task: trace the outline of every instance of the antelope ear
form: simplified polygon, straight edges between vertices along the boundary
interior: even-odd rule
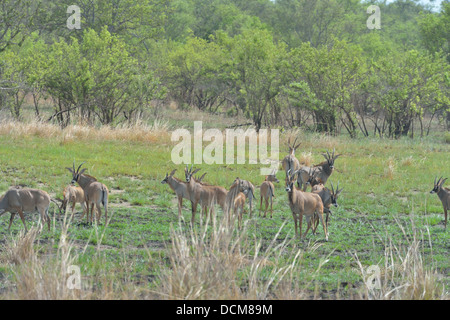
[[[73,172],[72,168],[66,167],[66,169],[72,173],[73,173]]]
[[[176,171],[178,169],[173,169],[175,170],[172,170],[169,176],[173,176],[173,175]]]
[[[337,154],[339,155],[334,156],[333,160],[336,160],[340,155],[341,157],[341,154]]]
[[[448,178],[443,179],[440,183],[440,187],[441,185],[441,188],[444,183]]]
[[[326,160],[330,159],[328,158],[327,154],[323,153],[322,154]]]
[[[196,169],[190,174],[193,175],[202,169],[199,168],[197,169]]]
[[[86,168],[84,168],[80,171],[82,172],[79,172],[80,175],[84,173],[86,170]]]

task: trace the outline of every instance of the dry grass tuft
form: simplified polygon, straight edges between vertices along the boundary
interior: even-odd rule
[[[285,290],[289,285],[290,291],[294,272],[298,272],[298,264],[301,250],[293,250],[292,263],[286,265],[281,262],[282,253],[285,253],[289,245],[286,239],[279,244],[276,236],[266,250],[262,251],[260,240],[247,238],[246,223],[241,231],[234,227],[235,223],[229,228],[225,218],[217,224],[214,217],[211,230],[207,228],[208,223],[201,227],[201,231],[197,233],[191,229],[185,231],[181,221],[178,230],[172,229],[172,242],[170,250],[170,268],[163,271],[161,278],[161,286],[159,291],[162,298],[172,299],[261,299],[276,298],[278,292],[284,292],[285,296],[300,296],[298,292],[286,294]]]
[[[364,281],[364,285],[362,295],[364,299],[377,300],[445,300],[449,299],[448,292],[445,292],[443,284],[439,282],[439,275],[436,269],[432,267],[426,267],[424,263],[422,253],[427,242],[431,248],[430,234],[428,228],[428,241],[426,241],[424,234],[419,234],[413,223],[411,233],[407,234],[405,230],[397,221],[403,232],[407,245],[394,243],[390,236],[385,244],[384,266],[378,266],[379,270],[379,282],[373,281],[376,277],[376,273],[368,274],[368,268],[363,267],[357,255],[355,253],[355,259],[359,267],[360,272]]]
[[[98,128],[86,125],[82,125],[74,124],[62,129],[57,125],[45,122],[40,122],[36,121],[30,122],[5,121],[0,124],[0,135],[9,135],[15,137],[30,137],[53,138],[59,140],[61,144],[68,144],[76,141],[95,140],[106,140],[131,141],[153,143],[162,141],[170,141],[170,135],[167,123],[156,120],[151,126],[140,122],[130,125],[124,125],[116,127],[104,126]]]
[[[396,171],[396,163],[394,157],[390,156],[388,160],[384,171],[384,176],[389,179],[391,180],[394,178]]]

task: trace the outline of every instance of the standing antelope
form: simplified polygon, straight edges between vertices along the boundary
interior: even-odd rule
[[[327,231],[328,229],[329,214],[331,216],[331,211],[330,209],[331,205],[338,207],[337,199],[339,195],[343,190],[343,188],[339,189],[339,181],[335,191],[332,182],[331,185],[331,191],[322,184],[318,184],[313,187],[311,192],[316,193],[321,197],[324,208],[324,213],[326,213],[326,217],[325,222],[326,220]],[[315,216],[315,227],[313,224],[313,230],[315,231],[320,221]]]
[[[192,172],[193,166],[192,164],[190,171],[186,165],[185,171],[185,175],[187,183],[187,189],[190,199],[192,203],[192,214],[191,223],[193,224],[195,220],[196,208],[199,203],[201,207],[201,212],[207,219],[209,210],[211,218],[214,211],[214,205],[218,202],[219,196],[216,194],[220,193],[221,194],[220,198],[226,199],[226,189],[221,187],[208,185],[203,184],[195,181],[192,176],[201,169],[196,169]]]
[[[315,178],[317,182],[321,183],[325,185],[328,179],[331,175],[334,169],[334,163],[336,159],[340,156],[342,156],[340,154],[336,155],[335,154],[335,149],[333,149],[333,152],[331,156],[327,149],[326,154],[325,153],[321,154],[325,157],[326,161],[323,162],[314,166],[314,168],[320,169],[319,170]]]
[[[10,188],[5,194],[0,201],[0,215],[6,212],[10,212],[11,214],[8,230],[9,231],[16,213],[18,213],[23,223],[26,233],[28,230],[25,222],[24,213],[25,212],[29,213],[37,211],[39,212],[43,223],[47,222],[49,232],[50,230],[50,219],[48,215],[48,212],[51,199],[48,193],[42,190],[36,189],[22,188],[24,189]]]
[[[80,172],[80,169],[84,162],[77,168],[79,169],[75,170],[75,164],[73,164],[73,168],[66,167],[72,174],[72,178],[71,183],[72,185],[76,183],[83,189],[84,193],[87,212],[87,221],[93,222],[93,215],[94,203],[97,210],[97,222],[100,222],[101,214],[102,214],[100,205],[103,204],[105,213],[105,226],[108,222],[108,213],[107,209],[108,205],[108,196],[109,192],[107,187],[102,183],[98,182],[97,179],[89,175],[85,174],[86,168],[83,168]],[[90,214],[90,221],[89,218],[89,212]]]
[[[168,184],[170,188],[174,191],[177,196],[178,202],[178,215],[180,219],[182,215],[182,206],[183,198],[190,200],[190,197],[187,188],[187,183],[184,182],[180,180],[173,176],[177,169],[174,169],[170,174],[166,174],[165,178],[160,182],[163,184]]]
[[[300,240],[302,236],[302,220],[304,215],[307,220],[308,226],[305,234],[305,238],[312,224],[311,221],[316,213],[318,215],[322,223],[326,241],[328,241],[328,235],[326,225],[323,219],[323,204],[321,199],[319,195],[314,193],[304,192],[294,187],[295,178],[296,172],[291,175],[289,170],[286,174],[286,190],[288,194],[289,205],[291,209],[293,215],[295,226],[295,234],[298,238],[297,223],[299,220]]]
[[[295,150],[299,147],[301,143],[295,145],[297,138],[295,140],[293,145],[291,147],[290,143],[290,139],[289,137],[288,142],[289,154],[283,158],[282,162],[282,166],[283,170],[287,173],[290,169],[292,173],[293,172],[296,171],[300,168],[300,164],[298,160],[295,156]]]
[[[83,218],[86,212],[85,202],[85,198],[83,189],[80,187],[69,185],[64,189],[63,194],[62,208],[65,212],[68,204],[72,204],[71,209],[72,213],[72,217],[73,216],[76,203],[80,203],[82,207],[83,211],[83,213],[81,219]]]
[[[237,196],[235,197],[234,201],[233,212],[235,213],[233,214],[238,216],[238,225],[239,229],[241,227],[244,209],[245,202],[246,198],[246,194],[248,194],[248,190],[244,190],[244,192],[239,192]]]
[[[270,216],[272,219],[273,212],[272,207],[273,203],[274,191],[274,186],[272,182],[274,182],[278,183],[279,181],[276,176],[276,171],[274,170],[271,174],[265,177],[265,181],[261,184],[260,189],[260,211],[259,216],[261,216],[263,198],[264,198],[265,204],[264,218],[266,217],[268,206],[270,200]]]
[[[243,192],[246,191],[245,195],[246,194],[249,199],[250,217],[252,217],[252,203],[253,199],[256,199],[254,195],[254,191],[255,187],[252,183],[246,180],[242,180],[238,176],[234,181],[229,190],[226,197],[225,210],[225,214],[228,215],[228,220],[230,217],[230,212],[233,207],[235,198],[238,196],[239,192]]]
[[[447,220],[447,215],[449,209],[450,211],[450,189],[448,188],[444,188],[443,185],[447,178],[443,179],[442,180],[442,176],[436,183],[437,176],[434,181],[434,189],[429,192],[432,194],[436,192],[443,205],[445,217],[445,228],[446,230]]]
[[[209,188],[213,190],[215,198],[215,203],[219,204],[221,206],[222,210],[225,210],[226,197],[228,192],[224,187],[212,185],[207,184],[202,182],[202,180],[206,174],[205,172],[199,179],[193,177],[193,174],[199,171],[201,169],[197,169],[193,172],[192,173],[193,166],[192,164],[190,169],[189,170],[187,165],[185,171],[185,178],[187,183],[190,183],[191,180],[194,180],[194,182],[199,183],[203,186],[207,188]]]
[[[316,185],[322,183],[318,181],[317,177],[323,169],[320,167],[314,167],[302,166],[300,170],[298,171],[297,182],[298,188],[305,192],[309,184],[312,188]]]

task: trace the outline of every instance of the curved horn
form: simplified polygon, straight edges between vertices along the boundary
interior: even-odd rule
[[[330,181],[332,193],[335,194],[334,187],[333,188],[333,183]],[[336,189],[337,191],[338,187],[338,185]]]
[[[295,148],[297,139],[299,137],[296,137],[293,144],[293,148]]]
[[[76,172],[78,173],[81,167],[86,161],[85,161],[81,163],[78,168]]]

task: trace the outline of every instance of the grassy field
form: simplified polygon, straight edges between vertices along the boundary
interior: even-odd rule
[[[309,233],[306,239],[295,239],[292,216],[282,182],[276,185],[273,219],[258,217],[260,190],[256,190],[257,204],[252,220],[245,214],[246,225],[243,230],[232,229],[226,232],[220,228],[221,210],[217,210],[217,226],[204,227],[198,213],[193,231],[189,228],[190,206],[185,199],[182,222],[178,220],[176,197],[167,185],[160,184],[165,174],[176,168],[176,176],[183,179],[183,166],[174,166],[170,157],[173,146],[168,129],[164,125],[115,130],[72,127],[62,131],[53,127],[11,124],[0,127],[0,191],[2,195],[9,187],[18,185],[46,190],[52,197],[61,198],[63,189],[72,179],[65,167],[84,161],[89,173],[108,186],[110,192],[109,225],[105,228],[103,219],[99,225],[88,225],[80,221],[81,209],[79,205],[73,222],[67,225],[57,214],[55,205],[50,206],[53,218],[51,231],[45,228],[39,233],[33,228],[25,238],[22,233],[23,225],[18,217],[8,234],[9,214],[0,216],[0,298],[52,298],[52,281],[47,279],[48,291],[38,284],[43,280],[22,266],[30,265],[48,275],[56,265],[60,269],[68,263],[79,266],[81,270],[83,289],[67,293],[67,298],[171,298],[251,298],[258,299],[321,298],[332,299],[355,298],[422,298],[447,299],[450,285],[449,230],[445,230],[442,205],[437,196],[429,193],[435,176],[450,177],[450,144],[445,143],[444,135],[412,140],[351,139],[291,131],[282,133],[280,158],[285,156],[288,136],[298,135],[302,143],[296,155],[301,161],[316,163],[323,161],[321,153],[334,148],[343,155],[335,162],[336,169],[329,181],[344,187],[338,208],[334,208],[329,229],[329,241],[325,242],[321,226],[315,236]],[[207,172],[205,181],[228,188],[236,176],[252,181],[257,187],[264,179],[259,174],[259,165],[201,165],[200,173]],[[371,291],[366,288],[364,280],[370,265],[380,266],[382,287]],[[29,227],[38,225],[38,214],[27,214],[26,220]],[[284,182],[284,172],[280,171],[277,178]]]

